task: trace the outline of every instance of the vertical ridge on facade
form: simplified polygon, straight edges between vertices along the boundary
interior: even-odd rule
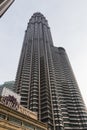
[[[70,64],[68,57],[64,48],[60,47],[55,47],[53,44],[52,38],[50,30],[48,23],[46,19],[41,13],[37,12],[38,13],[33,14],[28,24],[27,30],[26,30],[24,39],[23,46],[20,59],[16,78],[15,87],[15,91],[21,95],[21,104],[25,107],[33,111],[38,113],[38,119],[42,121],[43,122],[48,123],[49,129],[50,130],[80,130],[87,129],[87,114],[85,108],[85,106],[78,87],[77,83]]]

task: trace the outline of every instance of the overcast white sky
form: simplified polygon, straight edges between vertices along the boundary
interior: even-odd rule
[[[65,48],[69,58],[76,78],[83,97],[86,105],[87,107],[87,0],[16,0],[13,4],[3,16],[0,20],[0,84],[1,84],[6,81],[15,80],[16,73],[18,65],[21,50],[25,31],[29,20],[33,13],[38,11],[44,14],[46,17],[50,26],[53,39],[55,47],[56,46],[61,46]]]

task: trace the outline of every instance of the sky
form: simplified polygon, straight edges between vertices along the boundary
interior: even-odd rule
[[[48,21],[49,25],[50,26],[53,40],[55,46],[59,47],[63,47],[65,48],[69,58],[72,67],[77,81],[83,98],[86,105],[87,107],[87,0],[25,0],[15,0],[15,1],[12,5],[2,17],[0,20],[0,84],[2,84],[6,81],[8,81],[15,80],[18,64],[22,46],[24,37],[25,31],[27,27],[27,23],[28,23],[31,16],[36,12],[40,12],[45,16]]]

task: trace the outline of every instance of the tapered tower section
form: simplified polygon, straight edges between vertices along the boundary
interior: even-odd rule
[[[46,123],[48,123],[49,129],[50,130],[72,130],[87,129],[87,114],[85,108],[84,102],[83,101],[77,84],[72,70],[71,66],[64,48],[60,47],[58,48],[53,46],[53,43],[49,26],[47,21],[45,17],[40,13],[35,13],[31,18],[28,24],[27,30],[26,30],[24,39],[23,46],[20,59],[16,78],[15,87],[15,91],[21,95],[21,104],[25,107],[35,112],[37,112],[38,116],[38,119]]]

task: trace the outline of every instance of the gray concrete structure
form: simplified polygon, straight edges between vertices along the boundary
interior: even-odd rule
[[[60,47],[54,47],[52,39],[50,29],[48,23],[46,19],[42,14],[37,12],[31,18],[28,24],[27,31],[26,29],[24,41],[18,68],[15,85],[15,91],[21,95],[21,104],[25,107],[33,111],[38,113],[38,119],[42,121],[43,122],[48,123],[49,129],[50,130],[82,130],[87,129],[87,115],[84,103],[82,98],[75,78],[69,61],[68,57],[64,48]]]

